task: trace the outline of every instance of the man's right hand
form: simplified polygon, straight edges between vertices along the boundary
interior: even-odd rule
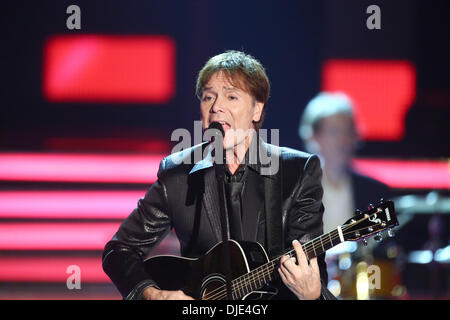
[[[188,296],[182,291],[181,290],[173,291],[160,290],[152,286],[147,288],[143,291],[142,295],[145,300],[194,300],[192,297]]]

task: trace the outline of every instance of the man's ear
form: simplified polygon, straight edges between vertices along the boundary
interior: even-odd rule
[[[259,122],[261,118],[262,112],[264,105],[264,103],[260,102],[255,102],[254,106],[253,115],[253,119],[252,117],[253,122]]]
[[[317,154],[320,153],[320,146],[315,137],[314,136],[304,141],[306,149],[306,151],[313,154]]]

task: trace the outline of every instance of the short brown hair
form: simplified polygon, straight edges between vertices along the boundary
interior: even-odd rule
[[[270,84],[264,68],[260,62],[252,56],[239,51],[230,50],[210,58],[199,72],[196,85],[196,95],[201,100],[203,90],[213,74],[217,72],[221,71],[234,86],[243,90],[253,96],[255,100],[264,104],[260,120],[254,123],[255,129],[258,130],[261,128],[264,118],[266,109],[266,104],[269,98],[270,90]]]

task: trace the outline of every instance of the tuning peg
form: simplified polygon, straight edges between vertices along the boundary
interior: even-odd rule
[[[385,201],[385,199],[384,198],[380,198],[380,201],[379,201],[382,205]]]
[[[371,204],[369,204],[368,209],[370,210],[374,208],[374,206],[371,202]]]
[[[377,233],[374,237],[374,240],[377,242],[381,242],[383,238],[382,237],[381,233]]]
[[[387,234],[388,232],[388,236],[390,237],[394,237],[395,235],[395,233],[393,229],[391,228],[389,228]]]
[[[366,239],[362,239],[362,242],[365,247],[369,244],[368,243]]]

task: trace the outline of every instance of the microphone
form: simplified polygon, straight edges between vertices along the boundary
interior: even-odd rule
[[[213,144],[213,148],[211,154],[214,159],[214,165],[221,165],[225,164],[223,140],[225,133],[222,126],[219,122],[212,122],[209,126],[204,135],[206,140],[208,140]],[[222,176],[221,174],[218,176]]]
[[[221,136],[223,141],[224,133],[225,135],[222,125],[218,122],[212,122],[209,126],[207,130],[211,130],[210,132],[211,136],[211,140],[210,141],[212,142],[216,140],[216,138]]]

